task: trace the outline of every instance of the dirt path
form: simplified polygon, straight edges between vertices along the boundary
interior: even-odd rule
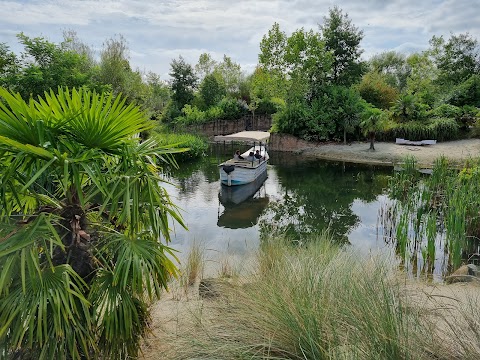
[[[421,166],[430,167],[434,164],[435,159],[443,155],[456,164],[462,164],[466,159],[480,157],[480,139],[469,139],[467,140],[462,140],[438,143],[436,145],[422,146],[417,146],[397,145],[394,143],[381,142],[375,143],[375,151],[369,151],[369,142],[355,142],[347,145],[339,144],[328,144],[309,147],[302,149],[301,153],[306,156],[311,156],[331,160],[337,160],[349,162],[391,165],[401,163],[406,156],[415,156]]]

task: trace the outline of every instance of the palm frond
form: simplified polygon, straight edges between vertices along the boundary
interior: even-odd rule
[[[113,272],[105,270],[99,271],[92,287],[89,299],[94,306],[94,313],[96,320],[96,325],[99,336],[99,346],[102,357],[112,359],[137,358],[140,347],[140,340],[144,333],[149,320],[148,315],[148,310],[144,302],[130,291],[131,289],[123,287],[115,281]]]
[[[165,288],[172,277],[177,275],[177,269],[172,261],[178,261],[174,255],[173,250],[159,242],[155,235],[150,232],[146,232],[137,236],[130,236],[118,233],[106,236],[103,246],[97,250],[97,257],[105,260],[107,267],[109,263],[116,264],[109,268],[113,275],[113,285],[118,286],[122,289],[130,289],[130,291],[138,296],[146,295],[151,300],[159,298],[164,287]]]
[[[54,358],[63,359],[81,359],[89,356],[91,349],[97,347],[91,331],[92,321],[89,311],[89,304],[84,295],[86,285],[83,281],[72,269],[69,265],[60,265],[53,268],[48,268],[26,278],[25,288],[17,287],[0,298],[0,339],[0,343],[5,347],[2,351],[10,351],[7,349],[29,349],[35,354],[34,358],[49,360]]]

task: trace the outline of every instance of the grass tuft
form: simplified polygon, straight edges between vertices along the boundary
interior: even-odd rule
[[[442,316],[449,308],[438,305],[426,307],[424,300],[418,302],[418,291],[412,294],[406,285],[406,279],[394,271],[388,260],[373,256],[363,257],[351,250],[341,249],[331,243],[329,236],[325,234],[307,242],[308,246],[294,245],[282,236],[263,238],[257,259],[256,272],[223,289],[223,296],[195,303],[199,309],[192,309],[174,338],[161,339],[163,344],[169,344],[168,349],[163,349],[162,358],[169,359],[425,359],[444,359],[479,358],[478,302],[472,302],[471,309],[461,312],[462,316]]]

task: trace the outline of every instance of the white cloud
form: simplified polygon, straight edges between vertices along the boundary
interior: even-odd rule
[[[43,36],[54,42],[61,41],[63,29],[72,29],[77,31],[79,38],[96,49],[101,48],[103,42],[116,34],[124,35],[130,46],[132,67],[159,73],[164,77],[168,72],[171,60],[181,55],[193,64],[202,52],[208,52],[219,60],[225,53],[245,69],[254,69],[258,56],[260,40],[274,22],[278,22],[283,30],[289,33],[301,27],[317,30],[328,10],[335,2],[327,0],[196,0],[156,1],[150,0],[10,0],[0,2],[0,12],[9,15],[2,17],[2,28],[0,32],[0,42],[6,42],[17,52],[22,50],[14,35],[21,31],[32,37]],[[345,0],[338,3],[357,27],[364,30],[365,37],[362,43],[365,58],[381,51],[394,49],[407,52],[425,49],[432,35],[447,35],[451,32],[457,33],[468,32],[480,40],[480,12],[476,12],[478,0],[455,1],[451,0],[365,0],[360,2],[355,0]]]

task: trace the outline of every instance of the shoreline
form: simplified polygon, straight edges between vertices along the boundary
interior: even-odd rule
[[[435,160],[442,156],[448,159],[454,166],[461,166],[467,160],[480,157],[480,139],[466,139],[439,143],[432,145],[413,146],[411,145],[400,145],[388,142],[375,142],[375,151],[369,150],[370,142],[354,142],[347,144],[320,144],[314,143],[310,146],[305,146],[292,150],[304,156],[328,160],[386,166],[394,166],[403,163],[406,156],[411,156],[416,157],[419,167],[429,168],[433,167]]]

